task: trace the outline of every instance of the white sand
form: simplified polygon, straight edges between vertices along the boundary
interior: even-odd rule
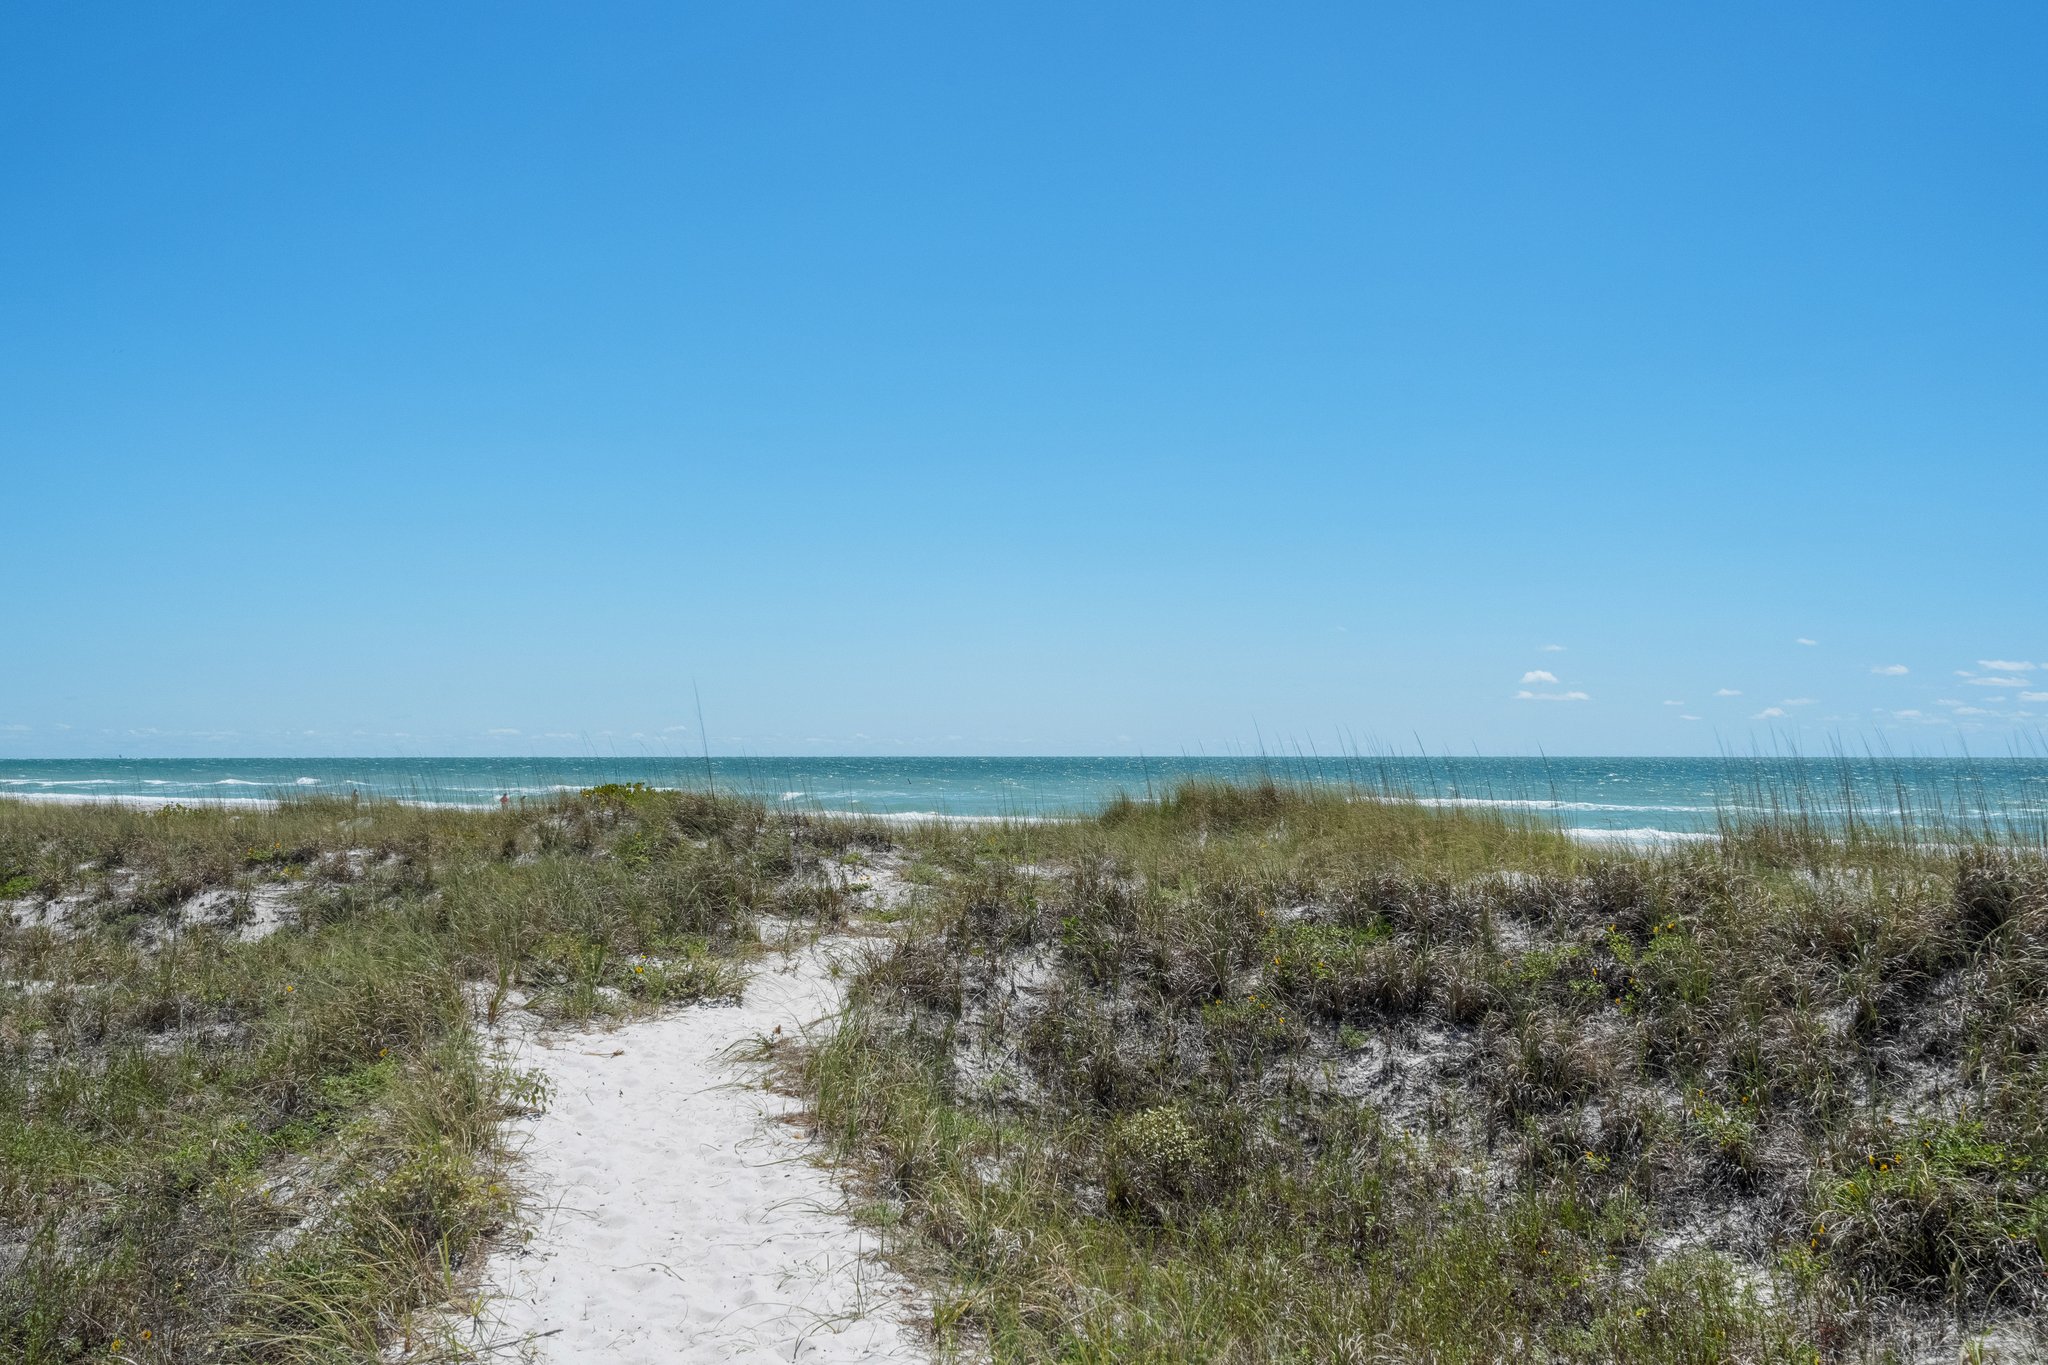
[[[795,1103],[762,1087],[757,1070],[731,1054],[779,1027],[787,1034],[813,1029],[837,1011],[841,992],[830,965],[851,948],[842,940],[771,957],[757,972],[741,1006],[699,1006],[611,1031],[506,1034],[515,1064],[544,1070],[554,1090],[546,1111],[516,1124],[517,1178],[527,1192],[524,1247],[516,1234],[484,1266],[483,1316],[463,1324],[460,1340],[500,1347],[496,1358],[564,1362],[926,1361],[930,1356],[910,1322],[919,1310],[914,1291],[875,1258],[876,1241],[841,1212],[846,1197],[800,1132],[780,1119]]]
[[[287,883],[261,883],[243,888],[217,888],[202,892],[183,903],[169,919],[173,929],[200,924],[210,924],[244,942],[257,942],[296,920],[298,912],[295,900],[295,886]]]
[[[180,931],[203,924],[212,926],[245,942],[257,942],[297,919],[297,883],[258,883],[239,887],[220,887],[202,891],[147,923],[141,940],[144,946],[154,950]],[[58,938],[71,938],[96,926],[105,892],[92,888],[43,899],[0,900],[0,923],[29,927],[46,927]],[[136,882],[131,873],[113,887],[115,896],[130,894]]]

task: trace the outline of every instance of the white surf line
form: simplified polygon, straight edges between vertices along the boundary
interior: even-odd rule
[[[782,1119],[798,1105],[761,1085],[758,1071],[732,1053],[777,1030],[801,1035],[837,1013],[842,993],[831,966],[851,950],[842,939],[771,956],[757,969],[740,1006],[695,1006],[612,1030],[529,1032],[508,1037],[513,1065],[544,1071],[554,1091],[545,1111],[514,1123],[515,1177],[527,1193],[523,1225],[489,1256],[482,1272],[481,1315],[459,1326],[457,1340],[498,1360],[626,1365],[713,1362],[926,1362],[932,1358],[911,1322],[920,1307],[915,1290],[876,1258],[877,1240],[842,1213],[845,1195],[802,1134]]]

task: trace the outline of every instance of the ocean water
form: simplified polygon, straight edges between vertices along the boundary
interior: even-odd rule
[[[1265,775],[1373,794],[1402,794],[1433,802],[1532,812],[1592,838],[1696,834],[1713,829],[1722,813],[1753,814],[1798,804],[1836,818],[1845,809],[1934,828],[1987,823],[2040,840],[2048,830],[2048,759],[1429,758],[829,757],[711,758],[684,758],[540,758],[0,760],[0,796],[69,801],[121,799],[155,804],[273,800],[313,794],[385,798],[484,807],[612,781],[697,789],[710,785],[786,808],[895,815],[1044,817],[1088,812],[1120,792],[1142,800],[1190,777],[1255,780]]]

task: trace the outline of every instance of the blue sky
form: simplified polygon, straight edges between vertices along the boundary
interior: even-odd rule
[[[2048,11],[2033,5],[176,5],[17,4],[0,11],[0,607],[0,755],[578,752],[697,746],[694,679],[716,749],[755,752],[1183,752],[1336,735],[1467,752],[1691,753],[1832,735],[1927,751],[2032,743],[2048,713],[2048,384]]]

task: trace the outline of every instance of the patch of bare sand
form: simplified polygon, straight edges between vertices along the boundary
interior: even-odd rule
[[[905,1362],[931,1359],[912,1321],[921,1310],[914,1290],[876,1258],[877,1241],[847,1216],[844,1193],[800,1131],[783,1120],[796,1102],[764,1087],[759,1070],[737,1056],[779,1028],[787,1035],[828,1027],[842,994],[833,966],[853,949],[842,939],[775,955],[754,975],[739,1006],[702,1005],[611,1030],[501,1033],[510,1064],[542,1071],[553,1091],[545,1111],[515,1123],[516,1177],[528,1193],[523,1224],[484,1265],[480,1316],[462,1323],[454,1335],[468,1348],[491,1347],[493,1358],[548,1362]]]

